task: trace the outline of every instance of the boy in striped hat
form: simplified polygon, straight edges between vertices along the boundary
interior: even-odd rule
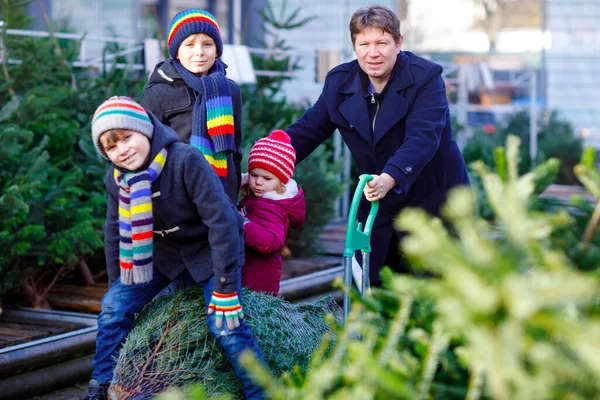
[[[290,138],[284,131],[275,130],[268,137],[258,140],[253,146],[248,157],[248,193],[244,196],[239,205],[240,212],[245,216],[244,227],[244,239],[246,251],[245,263],[242,268],[242,285],[254,291],[263,292],[278,296],[282,274],[282,257],[281,252],[284,248],[289,226],[298,230],[304,221],[306,210],[304,196],[302,190],[292,178],[295,166],[296,153],[290,142]],[[244,186],[242,192],[246,191]]]
[[[102,300],[102,310],[98,318],[98,333],[88,399],[106,399],[119,349],[131,329],[134,315],[176,278],[203,284],[208,316],[207,320],[211,333],[223,347],[241,382],[246,398],[263,398],[263,394],[237,362],[238,355],[244,350],[251,350],[262,360],[262,354],[249,328],[244,322],[240,299],[239,267],[243,262],[243,220],[228,199],[218,178],[199,149],[180,143],[174,131],[157,120],[152,114],[128,97],[111,97],[99,106],[92,119],[92,140],[99,154],[113,163],[106,177],[108,200],[105,227],[105,250],[110,289]]]

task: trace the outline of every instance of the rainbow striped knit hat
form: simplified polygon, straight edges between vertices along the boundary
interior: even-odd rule
[[[151,140],[153,136],[154,127],[146,110],[131,98],[123,96],[113,96],[102,103],[97,109],[92,119],[92,140],[97,150],[104,158],[108,158],[103,150],[99,140],[101,135],[108,130],[117,129],[132,130],[143,134]]]
[[[210,13],[204,10],[192,8],[180,12],[176,14],[171,23],[168,37],[167,44],[171,58],[176,59],[178,50],[182,42],[190,35],[202,33],[211,37],[215,42],[217,49],[217,59],[223,54],[223,44],[218,24],[216,18]]]

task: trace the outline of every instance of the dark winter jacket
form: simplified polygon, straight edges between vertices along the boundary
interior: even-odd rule
[[[172,64],[173,60],[169,59],[157,64],[149,80],[149,84],[145,89],[140,103],[144,108],[152,112],[160,121],[169,126],[176,132],[181,142],[189,144],[192,130],[193,110],[196,99],[196,92],[184,82]],[[228,80],[231,91],[234,119],[234,136],[236,151],[229,155],[227,161],[228,175],[226,187],[226,192],[232,200],[233,204],[237,203],[241,177],[241,165],[242,155],[241,151],[242,135],[242,100],[239,86],[233,80]]]
[[[286,130],[297,153],[298,164],[338,129],[357,165],[359,174],[378,174],[387,173],[393,177],[398,185],[381,200],[371,238],[371,276],[377,275],[384,262],[393,232],[393,220],[404,207],[420,207],[436,215],[452,187],[470,184],[463,158],[451,132],[451,121],[441,66],[403,50],[399,55],[391,77],[381,96],[373,130],[373,117],[369,112],[367,101],[372,99],[366,95],[365,76],[356,60],[336,67],[328,73],[322,93],[316,103],[297,121]],[[363,196],[359,209],[359,220],[364,222],[370,209],[370,205]]]
[[[244,264],[242,270],[242,285],[252,290],[260,292],[266,292],[277,295],[279,291],[282,272],[282,257],[280,252],[284,247],[289,227],[298,229],[304,221],[306,212],[304,197],[303,193],[294,180],[290,180],[286,185],[286,192],[280,196],[274,191],[266,193],[259,199],[250,192],[240,201],[239,208],[245,210],[249,222],[244,226],[244,239],[246,251]]]
[[[218,178],[200,150],[180,142],[172,129],[164,125],[149,113],[155,127],[151,147],[150,161],[165,146],[168,151],[167,160],[160,175],[152,184],[154,235],[153,263],[156,269],[173,280],[186,268],[196,282],[201,282],[215,275],[215,291],[226,293],[236,291],[238,268],[243,262],[243,219],[228,199]],[[105,225],[105,251],[110,285],[114,284],[120,273],[119,260],[118,187],[114,179],[114,166],[109,169],[106,178],[106,186],[108,193],[107,215]]]

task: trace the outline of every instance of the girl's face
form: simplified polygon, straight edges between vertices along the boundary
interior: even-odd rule
[[[200,32],[199,34],[192,34],[185,39],[180,46],[177,53],[177,58],[186,69],[196,75],[207,75],[210,68],[214,65],[216,58],[217,48],[213,39],[209,36]]]
[[[258,168],[253,168],[249,173],[249,178],[248,183],[250,189],[256,197],[263,197],[264,193],[270,192],[274,190],[280,185],[282,185],[281,181],[273,174],[265,170]]]
[[[124,130],[111,130],[102,134],[99,139],[101,145],[104,151],[113,164],[121,168],[131,171],[135,171],[142,167],[147,161],[149,157],[151,148],[150,141],[147,136],[136,131]]]

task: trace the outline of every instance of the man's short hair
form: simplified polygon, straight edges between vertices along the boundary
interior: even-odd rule
[[[392,35],[396,44],[399,42],[401,36],[400,29],[400,21],[395,13],[385,6],[377,5],[368,7],[361,7],[354,13],[350,21],[349,26],[352,43],[355,44],[356,35],[358,34],[368,27],[380,29]]]

